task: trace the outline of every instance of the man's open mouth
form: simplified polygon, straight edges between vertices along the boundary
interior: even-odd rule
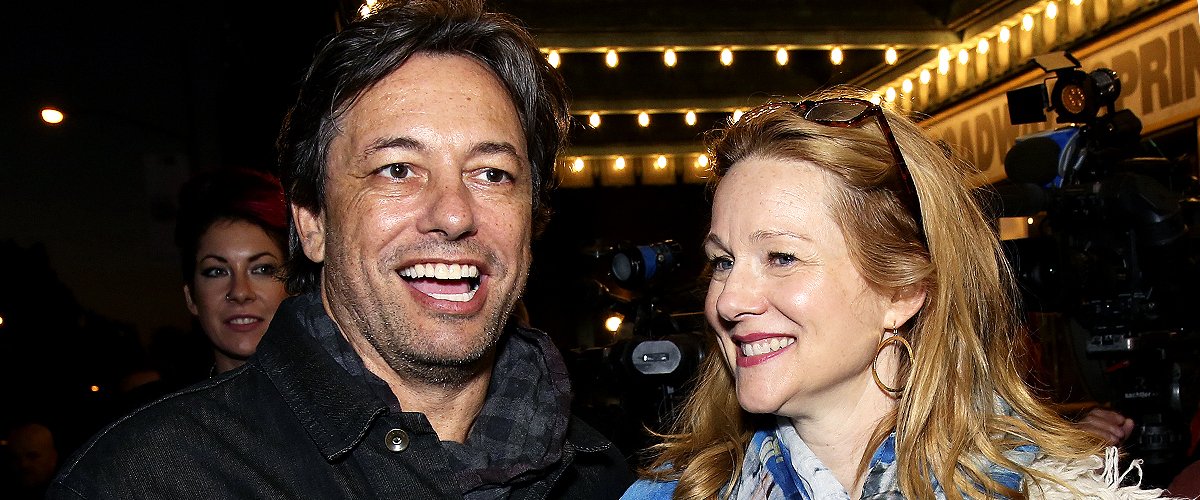
[[[477,266],[468,264],[424,263],[411,266],[400,270],[399,275],[420,292],[436,299],[457,302],[468,302],[473,298],[480,285],[480,274]]]

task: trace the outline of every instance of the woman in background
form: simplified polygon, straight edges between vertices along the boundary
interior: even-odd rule
[[[710,231],[704,243],[712,273],[704,312],[717,337],[719,356],[709,356],[674,430],[652,449],[654,460],[625,498],[753,499],[832,498],[996,498],[1057,497],[1152,498],[1160,491],[1118,486],[1114,449],[1106,457],[1101,439],[1073,426],[1037,399],[1023,380],[1025,358],[1015,347],[1022,332],[1011,273],[994,232],[971,193],[969,166],[954,158],[913,123],[851,92],[837,90],[800,102],[770,102],[708,138],[717,178]]]
[[[185,300],[188,308],[196,317],[211,345],[214,358],[213,375],[239,367],[255,351],[279,304],[288,295],[278,274],[285,262],[286,222],[285,202],[279,181],[270,175],[252,170],[228,169],[199,175],[184,185],[180,195],[180,210],[175,238],[181,253]]]

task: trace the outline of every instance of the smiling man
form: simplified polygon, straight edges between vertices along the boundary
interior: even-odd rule
[[[562,358],[544,333],[511,325],[508,319],[525,285],[530,263],[530,241],[545,221],[554,160],[565,136],[567,115],[563,87],[526,32],[506,16],[484,13],[477,2],[409,2],[385,8],[336,35],[316,56],[279,139],[282,179],[291,205],[289,289],[298,296],[283,302],[256,353],[243,367],[145,407],[96,436],[56,479],[50,496],[60,498],[539,498],[617,498],[633,480],[621,454],[609,441],[569,414],[570,388]]]

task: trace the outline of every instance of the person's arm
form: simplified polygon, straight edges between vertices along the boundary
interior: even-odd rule
[[[1118,445],[1128,438],[1134,428],[1134,422],[1120,413],[1106,409],[1097,407],[1090,409],[1077,424],[1083,430],[1101,438],[1110,445],[1114,446]]]

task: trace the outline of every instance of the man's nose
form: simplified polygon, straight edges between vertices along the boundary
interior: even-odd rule
[[[432,183],[424,216],[420,220],[419,229],[424,233],[439,233],[441,237],[448,241],[453,241],[475,233],[476,229],[474,215],[473,197],[469,187],[464,183],[460,176],[448,176],[449,178],[439,179]]]

